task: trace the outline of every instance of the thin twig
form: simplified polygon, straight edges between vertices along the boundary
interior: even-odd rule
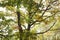
[[[33,34],[43,34],[47,32],[55,25],[56,21],[55,19],[55,23],[54,21],[53,25],[50,26],[50,28],[43,32],[35,33]]]

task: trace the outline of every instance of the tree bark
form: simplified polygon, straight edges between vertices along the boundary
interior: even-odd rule
[[[21,26],[20,17],[20,12],[18,10],[17,13],[18,25],[20,37],[20,40],[22,40],[22,35],[23,31]]]

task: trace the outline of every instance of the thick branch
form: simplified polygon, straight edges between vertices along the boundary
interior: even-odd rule
[[[30,27],[31,21],[31,13],[30,12],[28,18],[29,18],[28,22],[28,26],[27,30],[29,31],[31,26]]]
[[[22,33],[22,29],[20,19],[20,12],[17,11],[17,14],[18,24],[19,29]]]

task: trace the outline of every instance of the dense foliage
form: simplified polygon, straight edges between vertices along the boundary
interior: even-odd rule
[[[52,37],[54,37],[50,40],[56,40],[55,37],[57,34],[58,38],[57,40],[59,40],[59,30],[60,26],[59,28],[60,24],[59,26],[60,16],[60,0],[1,0],[0,3],[0,9],[1,7],[0,11],[1,9],[0,14],[0,40],[48,40],[45,38],[43,37],[48,37],[46,36],[51,37],[49,36],[48,35],[50,34],[54,35]],[[54,32],[49,32],[52,31]],[[58,31],[58,35],[57,33]],[[49,34],[47,35],[45,34]],[[5,10],[2,10],[3,9]],[[49,40],[49,38],[48,39]]]

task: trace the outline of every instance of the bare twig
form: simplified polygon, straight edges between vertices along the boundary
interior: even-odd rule
[[[47,7],[42,14],[40,18],[43,17],[43,16],[47,10],[52,9],[48,7],[52,6],[50,5],[57,1],[58,0],[56,0],[54,1],[47,6]],[[36,20],[37,21],[32,22],[30,26],[31,26],[35,23],[37,22],[41,22],[47,19],[48,18],[52,17],[50,16],[40,21]],[[55,15],[54,13],[52,16]]]
[[[47,6],[47,7],[42,14],[41,18],[42,16],[43,18],[43,16],[47,10],[52,9],[48,7],[52,6],[50,5],[57,1],[58,0],[56,0],[54,1]]]
[[[26,27],[27,26],[23,25],[22,26],[26,29]]]
[[[43,32],[35,33],[33,34],[43,34],[47,32],[55,25],[56,21],[55,19],[55,23],[54,21],[53,25],[50,26],[50,28]]]
[[[31,26],[37,22],[41,22],[55,15],[56,14],[52,14],[54,15],[48,16],[44,19],[40,21],[37,20],[32,22],[33,23],[29,26]]]

